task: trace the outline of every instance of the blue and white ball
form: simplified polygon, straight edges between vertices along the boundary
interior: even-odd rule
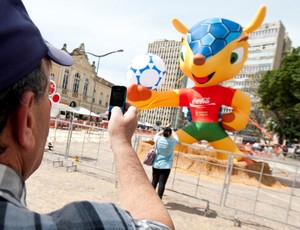
[[[139,55],[134,58],[128,67],[127,76],[128,79],[130,84],[137,84],[142,85],[150,89],[155,90],[162,84],[163,84],[165,77],[166,73],[166,69],[165,64],[162,59],[158,56],[151,53],[147,53],[145,54]]]

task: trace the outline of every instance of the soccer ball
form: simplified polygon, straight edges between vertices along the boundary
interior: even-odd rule
[[[166,73],[166,68],[164,63],[162,59],[158,56],[151,53],[147,53],[145,54],[139,55],[134,58],[128,67],[127,76],[128,79],[130,84],[137,84],[142,85],[148,88],[148,89],[157,90],[157,89],[164,81]]]

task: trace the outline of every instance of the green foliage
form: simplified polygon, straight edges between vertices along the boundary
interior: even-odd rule
[[[300,139],[299,127],[300,119],[300,46],[287,54],[278,70],[269,71],[261,78],[260,83],[258,90],[261,100],[262,107],[267,110],[272,111],[274,115],[279,126],[279,133],[282,139],[288,138],[295,139]]]

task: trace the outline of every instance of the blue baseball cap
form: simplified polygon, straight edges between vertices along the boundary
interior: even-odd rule
[[[3,90],[7,88],[23,78],[33,71],[35,67],[39,64],[42,58],[48,56],[53,61],[64,66],[70,66],[74,63],[72,57],[66,52],[55,47],[46,41],[42,36],[39,30],[31,20],[21,0],[1,0],[0,5],[0,90]]]

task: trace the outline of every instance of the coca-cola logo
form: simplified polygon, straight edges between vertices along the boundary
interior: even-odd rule
[[[215,105],[215,103],[211,103],[210,100],[212,98],[193,98],[192,102],[190,103],[190,107],[195,107],[204,106],[211,105]]]
[[[210,102],[210,98],[195,98],[192,100],[192,104],[196,105],[200,105],[209,104]]]

